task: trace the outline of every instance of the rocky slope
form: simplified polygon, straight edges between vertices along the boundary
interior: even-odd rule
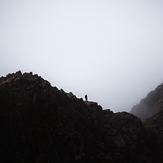
[[[156,153],[155,151],[155,157],[159,160],[161,160],[159,161],[163,160],[163,111],[160,112],[153,116],[145,120],[144,125],[148,130],[149,131],[151,132],[154,137],[153,139],[155,143],[153,147],[153,149],[157,151]]]
[[[146,98],[142,99],[140,103],[136,105],[132,108],[131,113],[139,117],[143,120],[147,119],[147,118],[151,117],[156,114],[160,112],[161,111],[163,111],[163,84],[162,84],[159,86],[154,90],[149,93]]]
[[[158,138],[158,132],[155,131],[155,126],[152,126],[153,123],[150,119],[144,126],[140,119],[131,114],[125,112],[115,113],[109,110],[104,110],[96,103],[90,103],[77,98],[71,93],[66,93],[62,90],[58,90],[56,87],[52,87],[49,82],[46,81],[37,75],[33,75],[32,73],[26,73],[22,74],[20,71],[0,78],[0,128],[1,132],[0,137],[0,151],[1,155],[0,160],[2,162],[31,163],[51,163],[65,161],[76,161],[80,160],[85,161],[107,161],[110,163],[161,163],[163,159],[162,157],[163,153],[161,146],[157,146],[159,142],[155,139]],[[160,119],[162,119],[162,115],[159,115]],[[162,137],[160,133],[160,142]]]

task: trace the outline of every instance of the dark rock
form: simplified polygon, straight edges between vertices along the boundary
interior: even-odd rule
[[[98,161],[102,162],[106,161],[110,163],[151,163],[155,162],[158,163],[163,161],[162,156],[163,152],[157,150],[162,149],[159,145],[157,149],[158,143],[162,143],[162,137],[159,137],[154,125],[153,127],[147,127],[152,125],[156,122],[151,120],[144,126],[140,119],[126,112],[114,113],[108,109],[103,111],[102,107],[95,102],[86,102],[71,93],[67,93],[63,91],[51,86],[50,83],[38,76],[31,73],[26,73],[22,74],[20,71],[0,78],[0,151],[1,155],[0,160],[2,162],[8,162],[27,163],[32,162],[37,163],[71,161]],[[162,134],[162,124],[158,133]],[[163,114],[159,115],[160,119],[163,117]],[[155,140],[159,138],[158,141]]]

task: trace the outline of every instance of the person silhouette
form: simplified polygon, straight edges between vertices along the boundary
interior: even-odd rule
[[[88,101],[88,98],[86,93],[85,97],[85,101]]]

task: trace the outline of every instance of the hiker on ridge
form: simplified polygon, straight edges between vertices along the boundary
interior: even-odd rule
[[[88,101],[88,98],[86,93],[85,97],[85,101]]]

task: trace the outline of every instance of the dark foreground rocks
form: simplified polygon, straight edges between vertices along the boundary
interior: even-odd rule
[[[115,113],[109,110],[103,110],[97,103],[87,102],[77,98],[71,93],[66,93],[62,90],[58,90],[56,87],[52,87],[49,82],[45,81],[40,77],[31,73],[24,73],[18,72],[0,78],[0,162],[33,163],[50,163],[66,161],[96,161],[112,163],[159,163],[163,162],[163,156],[162,144],[163,146],[162,119],[163,115],[159,114],[159,132],[157,128],[157,124],[150,119],[144,126],[140,119],[131,114],[125,112]]]

